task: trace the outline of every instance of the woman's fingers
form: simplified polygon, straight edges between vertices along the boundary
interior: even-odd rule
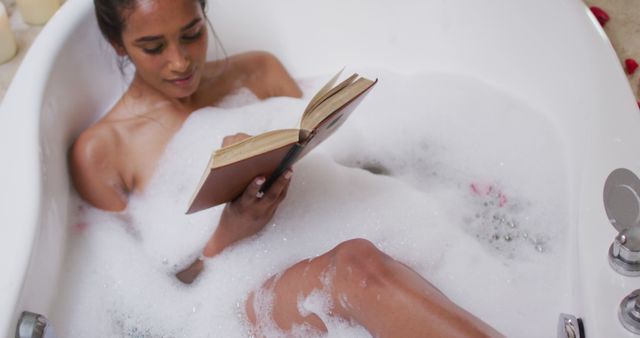
[[[243,204],[248,204],[254,202],[258,199],[262,197],[262,192],[261,194],[260,189],[266,180],[264,176],[258,176],[252,180],[245,190],[240,199]]]
[[[289,183],[293,173],[291,169],[287,169],[273,184],[264,194],[262,198],[263,201],[269,204],[278,204],[282,199],[281,197],[283,193],[286,193]]]
[[[277,201],[277,204],[279,204],[286,198],[289,187],[289,185],[291,181],[291,179],[289,178],[286,183],[279,196]]]
[[[278,208],[281,202],[285,199],[287,194],[290,181],[291,180],[289,180],[275,202],[272,202],[274,203],[268,205],[267,208],[268,208],[267,213],[273,216]]]
[[[265,216],[269,218],[277,208],[280,203],[286,196],[293,172],[289,169],[274,182],[266,192],[260,190],[266,181],[265,177],[261,176],[254,178],[239,198],[234,201],[236,211],[242,213],[249,212],[258,218]]]
[[[264,185],[266,180],[264,176],[259,176],[253,179],[247,186],[241,196],[228,204],[223,211],[220,223],[216,233],[225,238],[228,243],[234,242],[240,239],[254,234],[263,229],[266,224],[270,221],[277,209],[281,201],[285,198],[292,175],[292,171],[289,168],[282,176],[278,178],[270,188],[263,194],[260,190]]]

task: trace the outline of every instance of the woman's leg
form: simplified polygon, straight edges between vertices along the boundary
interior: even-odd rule
[[[330,315],[357,322],[363,326],[375,337],[502,337],[499,333],[480,320],[456,305],[426,280],[409,268],[380,251],[371,242],[361,239],[355,239],[342,243],[322,256],[306,261],[299,262],[279,275],[268,280],[259,292],[251,294],[247,301],[247,314],[254,327],[259,327],[262,314],[256,315],[256,297],[262,297],[265,290],[271,290],[273,298],[271,318],[279,328],[286,331],[291,329],[294,324],[306,324],[321,330],[327,330],[323,322],[316,314],[304,315],[298,311],[299,297],[306,297],[315,290],[327,290],[332,303]],[[326,278],[329,278],[330,289],[326,287]]]

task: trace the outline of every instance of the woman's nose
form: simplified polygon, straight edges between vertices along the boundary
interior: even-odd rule
[[[185,73],[189,68],[191,63],[191,59],[189,54],[187,50],[182,46],[179,45],[169,49],[169,67],[172,72],[181,73]]]

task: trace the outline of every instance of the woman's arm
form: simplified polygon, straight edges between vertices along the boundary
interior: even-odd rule
[[[265,177],[256,177],[240,197],[226,205],[222,213],[218,226],[203,250],[203,257],[213,257],[235,243],[259,232],[272,218],[280,203],[286,196],[292,172],[289,170],[276,181],[262,197],[258,197],[258,193],[261,186],[265,181]],[[175,275],[182,283],[191,284],[204,268],[202,257],[196,260],[190,266]]]
[[[247,187],[241,196],[226,205],[223,211],[217,228],[203,249],[202,257],[212,257],[218,254],[231,245],[243,239],[258,233],[272,218],[279,205],[286,196],[292,172],[289,168],[263,195],[259,194],[260,188],[265,181],[265,177],[256,177]],[[175,275],[181,281],[188,284],[192,283],[204,267],[202,259],[198,258],[190,266]],[[223,147],[241,140],[250,136],[245,134],[238,134],[224,138]]]
[[[104,131],[88,130],[81,134],[70,149],[69,158],[69,166],[72,180],[75,187],[82,198],[97,208],[109,211],[122,211],[127,207],[129,191],[117,168],[117,160],[114,155],[120,153],[116,145],[108,139]]]

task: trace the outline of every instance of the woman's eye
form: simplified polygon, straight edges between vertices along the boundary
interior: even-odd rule
[[[196,32],[191,34],[186,34],[182,36],[183,39],[189,41],[195,40],[199,38],[201,36],[202,32],[202,30],[200,30]]]
[[[158,46],[149,48],[143,48],[143,50],[145,53],[152,54],[157,54],[161,52],[164,46],[163,44],[159,44]]]

